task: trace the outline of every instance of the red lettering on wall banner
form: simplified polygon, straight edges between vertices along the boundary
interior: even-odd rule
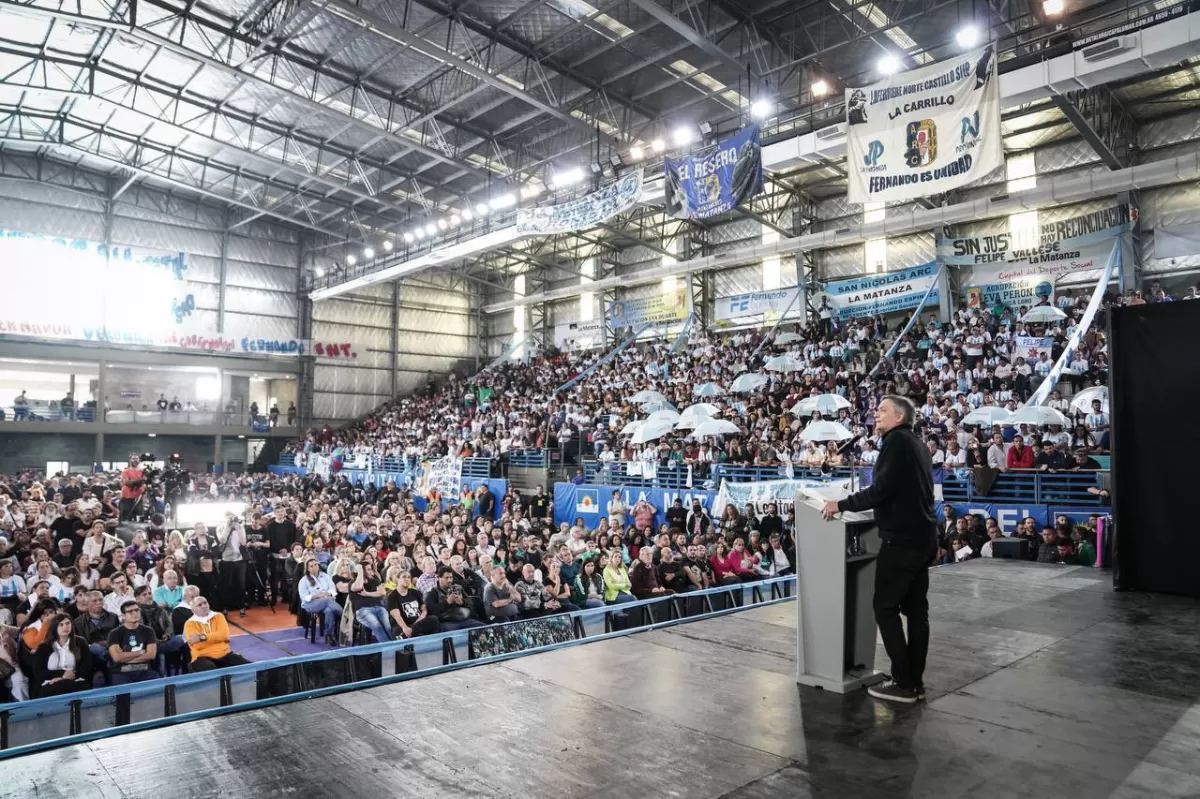
[[[332,343],[314,342],[314,351],[316,356],[334,359],[349,360],[355,359],[359,356],[356,349],[351,343]]]

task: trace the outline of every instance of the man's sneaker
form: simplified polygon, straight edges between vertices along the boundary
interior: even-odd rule
[[[924,701],[926,697],[925,689],[924,685],[918,685],[916,688],[917,696],[918,701]]]
[[[917,689],[901,687],[893,681],[868,687],[867,692],[873,697],[882,700],[914,705],[920,698]]]

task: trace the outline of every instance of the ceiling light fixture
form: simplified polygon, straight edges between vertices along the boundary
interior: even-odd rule
[[[473,211],[469,207],[461,209],[461,218],[465,221],[471,221],[474,217]]]
[[[475,214],[480,217],[484,217],[490,213],[490,206],[486,203],[478,203],[475,208]]]
[[[820,98],[825,96],[829,93],[830,89],[828,82],[823,79],[818,79],[810,86],[811,94],[816,98]]]
[[[1065,9],[1065,4],[1064,0],[1043,0],[1043,10],[1046,15],[1051,17],[1061,15]]]
[[[375,252],[373,248],[367,246],[363,252],[364,259],[369,260],[374,258]]]
[[[694,140],[695,134],[694,128],[690,126],[681,126],[676,128],[672,135],[673,143],[678,147],[682,147],[688,145]]]
[[[412,232],[406,232],[402,235],[405,242],[410,244],[414,241],[415,237]]]
[[[629,157],[631,161],[641,161],[644,157],[644,152],[642,147],[634,144],[629,151]]]
[[[351,254],[347,256],[347,261],[348,265],[353,266],[357,264],[357,257]]]
[[[956,41],[959,46],[968,49],[976,46],[980,38],[980,34],[979,29],[972,25],[967,25],[959,30],[956,34]]]
[[[773,101],[763,98],[753,102],[751,106],[751,117],[761,120],[769,118],[774,113],[775,105]]]
[[[665,142],[660,138],[655,138],[651,143],[651,147],[655,153],[661,153],[665,151]]]
[[[900,60],[894,55],[888,54],[879,59],[876,66],[878,72],[884,75],[891,75],[896,73],[900,68]]]
[[[431,237],[436,235],[438,231],[438,227],[436,223],[431,222],[426,225],[424,229],[427,235],[431,236]]]
[[[394,246],[392,240],[385,240],[382,245],[384,250],[387,252],[391,252]]]

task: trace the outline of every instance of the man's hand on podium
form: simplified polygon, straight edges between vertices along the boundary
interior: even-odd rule
[[[822,515],[825,520],[833,520],[839,511],[837,500],[825,500],[822,510]]]

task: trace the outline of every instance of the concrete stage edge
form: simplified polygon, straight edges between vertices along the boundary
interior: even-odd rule
[[[926,679],[929,702],[909,707],[881,704],[860,691],[843,696],[795,685],[795,607],[789,602],[723,617],[383,687],[301,702],[45,752],[4,763],[0,796],[129,797],[421,796],[530,797],[926,797],[1200,797],[1200,602],[1181,598],[1111,592],[1109,575],[1092,569],[999,561],[974,561],[934,570],[931,580],[932,645]]]

